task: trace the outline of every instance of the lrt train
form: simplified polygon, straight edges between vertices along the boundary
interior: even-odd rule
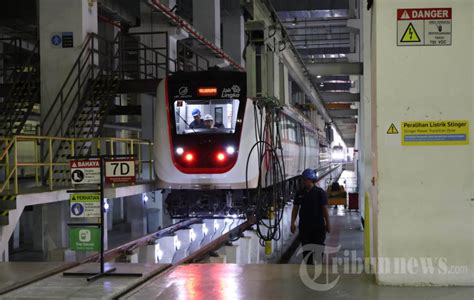
[[[305,168],[318,168],[327,163],[328,151],[327,147],[321,148],[317,128],[298,111],[288,106],[279,106],[268,99],[251,99],[247,97],[245,73],[226,71],[179,72],[161,81],[157,90],[157,102],[155,114],[155,170],[160,188],[170,192],[165,194],[167,208],[172,217],[178,218],[196,216],[216,217],[229,216],[243,216],[251,205],[256,205],[250,199],[256,190],[265,190],[278,185],[288,191],[294,190],[298,182],[298,177]]]

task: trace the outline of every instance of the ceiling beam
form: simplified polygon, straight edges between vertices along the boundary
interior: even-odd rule
[[[311,10],[324,10],[345,9],[349,9],[349,0],[320,0],[316,1],[312,0],[301,0],[297,1],[279,0],[271,0],[271,2],[276,11],[288,11]]]
[[[360,95],[359,93],[339,92],[320,92],[321,95],[325,102],[329,103],[334,102],[360,102]]]
[[[327,109],[332,110],[347,109],[351,109],[351,103],[325,103],[326,110]]]
[[[336,62],[334,63],[311,64],[307,66],[308,70],[311,74],[315,76],[319,75],[323,76],[332,75],[363,75],[363,64],[361,63]]]
[[[347,117],[358,115],[358,110],[356,109],[346,109],[344,110],[334,110],[330,111],[330,114],[332,118]]]

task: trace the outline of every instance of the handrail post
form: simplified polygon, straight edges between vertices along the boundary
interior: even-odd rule
[[[34,147],[35,159],[35,163],[38,164],[40,163],[39,156],[40,156],[38,152],[38,139],[35,139],[33,142]],[[39,167],[37,164],[35,167],[35,180],[36,186],[39,186]]]
[[[10,173],[10,159],[8,145],[9,147],[10,142],[11,141],[7,140],[6,149],[5,164],[6,162],[6,176],[7,182],[6,187],[8,191],[10,188],[10,181],[9,177]]]
[[[112,139],[109,141],[110,145],[110,155],[112,155],[113,157],[114,153],[113,140]]]
[[[141,143],[137,143],[138,153],[137,155],[138,159],[138,171],[140,175],[141,177],[142,175],[143,169],[142,156],[141,149],[142,151],[141,146],[142,145]]]
[[[153,149],[152,144],[149,140],[148,142],[148,148],[149,164],[149,179],[152,180],[153,180],[152,175],[153,177],[152,168],[153,168],[152,155]]]
[[[13,160],[15,176],[14,179],[14,194],[17,195],[18,193],[18,142],[16,137],[15,135],[14,152],[14,162]]]
[[[52,190],[53,190],[53,155],[52,144],[52,140],[49,136],[48,141],[49,160],[49,189]]]

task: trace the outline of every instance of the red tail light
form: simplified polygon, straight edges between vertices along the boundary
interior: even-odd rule
[[[184,158],[186,158],[184,159],[188,162],[192,162],[194,159],[194,155],[191,153],[187,153]]]
[[[217,161],[222,162],[226,159],[226,158],[225,154],[220,152],[220,154],[219,152],[216,156]]]

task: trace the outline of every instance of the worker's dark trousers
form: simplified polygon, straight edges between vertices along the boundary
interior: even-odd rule
[[[300,229],[299,238],[302,246],[309,245],[311,244],[315,246],[313,251],[304,251],[303,255],[304,259],[308,255],[307,261],[306,259],[307,264],[313,265],[315,263],[322,264],[323,254],[326,234],[324,229],[307,231]]]

